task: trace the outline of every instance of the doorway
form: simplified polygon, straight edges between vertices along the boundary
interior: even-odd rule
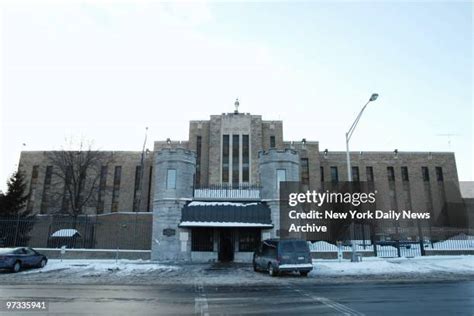
[[[221,262],[229,262],[234,260],[234,244],[233,231],[230,229],[221,229],[219,232],[219,245],[218,260]]]

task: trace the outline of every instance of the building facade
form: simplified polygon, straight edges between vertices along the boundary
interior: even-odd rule
[[[152,259],[172,259],[201,261],[216,260],[229,260],[244,261],[249,260],[256,245],[263,239],[279,236],[279,181],[299,181],[310,190],[323,190],[326,183],[347,181],[346,153],[321,150],[318,142],[304,139],[299,141],[286,141],[283,137],[283,122],[263,120],[262,116],[236,112],[210,116],[209,120],[191,121],[189,127],[189,138],[185,141],[164,140],[154,142],[154,150],[143,152],[111,152],[114,160],[102,169],[94,203],[83,208],[83,213],[90,214],[145,212],[153,213]],[[365,181],[372,184],[378,191],[377,208],[427,209],[435,216],[440,213],[447,183],[458,185],[458,178],[454,153],[445,152],[351,152],[352,176],[354,181]],[[67,206],[48,201],[48,191],[61,190],[51,185],[59,180],[54,178],[54,168],[45,152],[24,151],[21,155],[19,168],[27,175],[30,198],[26,207],[38,214],[62,213]]]

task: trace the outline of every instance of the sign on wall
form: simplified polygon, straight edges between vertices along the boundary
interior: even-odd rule
[[[168,237],[173,236],[176,234],[176,230],[175,229],[167,228],[165,229],[163,229],[163,235]]]

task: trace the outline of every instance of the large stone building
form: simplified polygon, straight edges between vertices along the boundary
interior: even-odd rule
[[[283,121],[263,120],[262,116],[236,112],[210,116],[210,120],[190,121],[189,139],[185,141],[155,141],[153,151],[146,151],[142,162],[142,152],[114,152],[114,161],[102,170],[97,202],[84,208],[84,213],[93,214],[140,212],[153,212],[152,259],[211,260],[248,260],[255,246],[262,238],[277,237],[279,224],[279,181],[300,181],[310,189],[321,190],[328,183],[347,181],[346,153],[321,150],[318,142],[305,140],[287,141],[283,139]],[[378,189],[377,207],[427,209],[434,214],[439,214],[445,192],[445,183],[459,184],[454,153],[447,152],[351,152],[353,181],[366,181]],[[46,214],[61,211],[62,206],[48,202],[46,197],[54,179],[53,167],[44,152],[26,151],[21,153],[20,168],[26,173],[31,194],[27,207],[34,212]]]

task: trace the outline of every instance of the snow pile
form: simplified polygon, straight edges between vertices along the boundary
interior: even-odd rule
[[[439,272],[451,273],[474,274],[474,256],[432,256],[428,257],[404,258],[391,259],[371,258],[363,258],[362,262],[353,263],[348,260],[340,262],[336,260],[313,260],[313,264],[314,268],[311,274],[316,277],[319,275],[332,276],[369,275],[411,274],[431,274]]]
[[[88,259],[74,260],[66,259],[62,261],[55,259],[50,259],[45,267],[41,269],[34,269],[22,272],[25,274],[40,273],[68,270],[72,273],[77,273],[86,276],[99,276],[104,273],[115,273],[118,275],[130,275],[146,273],[157,271],[170,271],[180,269],[176,266],[153,263],[149,261],[139,260],[118,260],[117,262],[114,260],[86,260]]]
[[[80,236],[80,233],[75,229],[60,229],[52,234],[51,237],[74,237],[76,234]]]

